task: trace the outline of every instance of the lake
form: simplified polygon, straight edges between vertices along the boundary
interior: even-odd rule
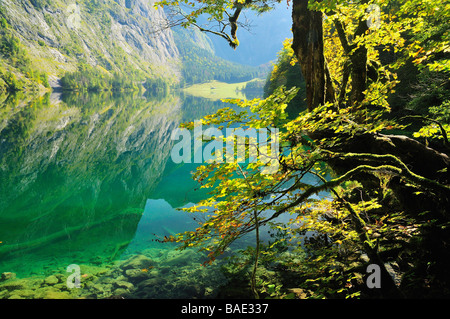
[[[216,266],[206,267],[201,266],[205,256],[195,251],[178,251],[173,244],[158,242],[159,238],[196,227],[193,219],[176,209],[194,203],[206,196],[190,177],[197,164],[174,164],[169,155],[175,142],[170,139],[171,133],[183,122],[197,119],[226,105],[222,102],[181,94],[159,97],[144,97],[140,95],[116,95],[106,94],[52,94],[41,97],[25,96],[9,96],[0,102],[0,274],[0,298],[62,298],[66,297],[105,298],[124,296],[135,298],[197,298],[214,297],[218,288],[225,280]],[[67,289],[67,283],[73,273],[79,277],[82,289]],[[74,273],[70,265],[75,265],[79,271]]]

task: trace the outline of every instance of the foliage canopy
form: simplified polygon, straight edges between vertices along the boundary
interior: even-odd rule
[[[324,73],[327,81],[325,102],[289,118],[286,113],[287,104],[297,95],[297,88],[276,87],[265,100],[227,101],[240,107],[242,111],[226,108],[202,119],[202,124],[222,127],[258,128],[279,128],[280,153],[277,159],[280,168],[273,174],[262,174],[260,169],[268,163],[259,158],[242,163],[217,161],[200,166],[194,177],[203,187],[212,189],[209,198],[185,210],[196,215],[199,222],[198,228],[167,239],[181,243],[183,248],[195,246],[208,252],[208,263],[212,262],[237,239],[252,232],[256,233],[252,287],[256,297],[255,276],[259,254],[264,253],[258,234],[262,226],[273,225],[284,232],[293,243],[293,249],[306,249],[308,258],[301,262],[286,264],[303,278],[302,287],[313,291],[315,297],[395,296],[448,296],[450,279],[444,270],[448,268],[449,253],[445,243],[448,239],[450,193],[448,133],[448,94],[441,95],[441,103],[430,108],[428,116],[392,112],[389,101],[401,82],[396,72],[409,62],[420,72],[432,72],[432,77],[442,77],[440,85],[449,85],[449,5],[435,0],[407,1],[403,0],[353,1],[326,0],[322,1],[309,1],[308,10],[322,14]],[[266,10],[272,1],[186,1],[163,1],[158,4],[178,7],[181,2],[192,7],[191,13],[183,15],[185,26],[194,25],[205,31],[197,22],[202,14],[219,26],[219,31],[207,29],[222,36],[233,46],[237,46],[236,22],[242,9]],[[371,292],[364,284],[364,265],[375,263],[382,267],[383,289]],[[294,42],[287,41],[283,59],[294,65],[308,57],[296,48],[296,33],[294,29]],[[258,149],[272,140],[266,140],[255,144],[248,140],[245,147]],[[280,216],[290,215],[289,222],[274,224]],[[421,118],[425,123],[424,127],[411,126]],[[286,2],[295,8],[301,1]],[[193,123],[186,123],[185,127],[193,129]],[[427,146],[421,138],[432,140]],[[302,246],[293,240],[302,238]]]

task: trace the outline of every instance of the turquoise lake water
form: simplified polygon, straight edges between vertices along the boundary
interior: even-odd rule
[[[163,97],[145,97],[137,95],[82,94],[72,95],[51,94],[40,98],[25,96],[10,97],[0,102],[0,275],[0,298],[110,298],[118,296],[128,298],[202,298],[217,297],[219,287],[226,282],[219,265],[202,267],[206,254],[191,250],[180,252],[172,243],[160,243],[158,239],[198,227],[192,217],[178,209],[197,202],[207,196],[206,191],[200,189],[191,176],[199,164],[174,163],[170,155],[175,142],[169,137],[181,122],[193,121],[230,104],[177,94]],[[82,288],[75,291],[68,289],[65,280],[71,273],[66,270],[69,265],[79,265]],[[246,237],[231,248],[238,249],[254,246],[254,237]]]
[[[70,265],[103,265],[147,251],[166,251],[174,248],[154,240],[195,227],[192,219],[176,209],[194,203],[207,195],[199,190],[190,175],[198,164],[174,164],[169,155],[174,143],[170,138],[172,132],[181,122],[198,119],[226,105],[221,102],[186,96],[151,97],[99,94],[53,95],[38,99],[25,96],[8,98],[0,103],[0,273],[12,272],[19,278],[50,275]]]

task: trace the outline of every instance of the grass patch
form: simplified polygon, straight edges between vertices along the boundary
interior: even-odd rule
[[[242,91],[245,87],[247,83],[258,80],[254,79],[249,81],[236,83],[227,83],[214,80],[210,82],[199,84],[195,84],[183,89],[187,94],[212,100],[229,99],[246,99],[246,94]]]

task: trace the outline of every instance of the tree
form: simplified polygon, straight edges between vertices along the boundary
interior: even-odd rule
[[[261,13],[271,10],[275,3],[279,3],[283,0],[223,0],[215,1],[211,0],[201,1],[192,1],[184,0],[180,1],[172,0],[165,0],[156,2],[155,7],[164,7],[168,10],[169,20],[162,22],[162,28],[165,28],[180,25],[184,27],[193,26],[204,32],[212,33],[225,39],[231,47],[236,48],[239,44],[237,33],[239,27],[248,27],[248,23],[240,21],[241,13],[246,10],[254,10]],[[205,15],[207,20],[200,24],[199,19]]]
[[[388,134],[390,129],[404,130],[405,124],[391,116],[388,100],[398,82],[395,71],[398,66],[412,58],[417,65],[448,72],[448,32],[439,31],[421,40],[418,34],[423,35],[439,21],[448,25],[449,7],[437,1],[361,1],[350,2],[293,0],[293,50],[306,82],[308,111],[300,113],[295,119],[288,120],[284,110],[297,91],[280,88],[264,100],[228,101],[244,108],[240,113],[228,107],[201,120],[203,125],[238,125],[243,128],[280,128],[281,151],[277,156],[270,154],[280,167],[272,174],[262,174],[260,170],[269,164],[261,157],[243,164],[236,161],[216,162],[200,167],[194,178],[204,186],[213,188],[210,198],[186,210],[206,215],[198,228],[168,239],[183,243],[183,247],[199,246],[208,251],[211,262],[237,239],[256,230],[255,270],[261,246],[258,235],[261,226],[270,224],[282,215],[292,214],[292,222],[282,225],[295,238],[301,230],[315,231],[317,240],[310,245],[312,260],[329,290],[322,293],[326,296],[350,295],[359,293],[355,288],[355,274],[360,272],[361,251],[368,257],[368,263],[379,265],[382,276],[381,296],[397,297],[423,290],[432,295],[450,283],[450,279],[444,270],[450,265],[436,256],[449,255],[445,247],[448,236],[445,231],[449,225],[450,188],[449,151],[446,137],[433,148],[405,135]],[[198,1],[204,5],[185,16],[185,25],[195,25],[200,14],[207,14],[223,28],[218,32],[232,44],[236,44],[236,19],[244,8],[259,9],[268,4],[263,1]],[[401,288],[394,281],[386,263],[388,259],[394,260],[405,275]],[[256,144],[248,140],[245,147],[261,155],[261,146],[273,141],[269,138]],[[380,56],[387,53],[398,55],[391,63],[382,63]],[[318,200],[311,196],[327,190],[332,198]],[[308,175],[315,178],[313,183],[304,181]],[[226,27],[231,28],[227,38],[223,33]],[[440,125],[441,132],[446,133],[445,125]],[[179,3],[164,1],[167,6]],[[436,122],[445,117],[440,113]],[[193,122],[185,126],[193,129]]]

